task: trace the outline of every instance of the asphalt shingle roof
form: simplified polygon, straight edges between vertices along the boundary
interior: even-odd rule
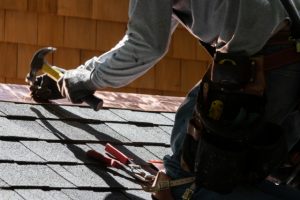
[[[169,141],[175,116],[173,108],[162,109],[160,112],[157,106],[151,110],[151,106],[145,104],[143,107],[149,110],[138,109],[133,102],[123,104],[120,100],[120,108],[116,106],[116,93],[112,94],[114,107],[108,106],[97,112],[85,106],[79,105],[71,105],[67,103],[45,104],[37,104],[31,100],[24,100],[21,95],[13,96],[19,91],[23,95],[28,87],[13,84],[14,95],[7,90],[11,85],[5,85],[5,89],[1,88],[2,93],[0,101],[0,199],[16,200],[21,199],[31,200],[40,199],[74,200],[125,199],[151,199],[150,194],[143,192],[139,183],[121,169],[107,168],[98,162],[87,157],[86,152],[92,149],[103,153],[105,144],[111,143],[131,158],[138,164],[145,165],[149,159],[162,159],[164,155],[171,153]],[[109,106],[110,93],[105,93],[104,99]],[[135,98],[128,98],[137,101],[142,101],[135,94]],[[125,99],[126,95],[122,94],[120,99]],[[178,105],[179,100],[171,105]],[[151,96],[151,101],[156,100]]]

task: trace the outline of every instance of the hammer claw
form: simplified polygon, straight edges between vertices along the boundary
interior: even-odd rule
[[[48,53],[53,52],[57,49],[53,47],[46,47],[41,49],[40,49],[37,51],[35,53],[32,59],[30,66],[30,71],[26,77],[26,82],[27,82],[31,85],[33,85],[35,83],[37,72],[41,70],[43,71],[42,69],[44,65],[48,65],[50,68],[50,65],[46,62],[44,58]]]

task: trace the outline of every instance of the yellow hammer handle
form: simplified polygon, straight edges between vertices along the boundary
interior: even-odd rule
[[[63,75],[64,74],[59,71],[46,64],[45,63],[42,67],[42,72],[45,73],[51,78],[56,81],[58,81]]]

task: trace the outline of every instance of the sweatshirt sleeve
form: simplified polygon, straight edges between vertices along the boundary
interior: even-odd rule
[[[122,40],[113,48],[109,51],[98,57],[95,57],[85,62],[85,64],[79,67],[92,71],[91,76],[91,83],[97,90],[106,87],[121,87],[128,84],[148,71],[166,52],[170,41],[171,35],[177,25],[177,21],[172,18],[172,0],[131,0],[129,6],[129,19],[126,33]]]

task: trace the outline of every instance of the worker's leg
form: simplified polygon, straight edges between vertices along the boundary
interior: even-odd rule
[[[276,186],[275,184],[265,181],[257,185],[245,187],[246,186],[240,186],[236,188],[232,193],[228,194],[221,194],[201,188],[197,189],[194,194],[192,199],[211,200],[271,200],[296,200],[300,199],[300,191],[289,187],[283,186]],[[167,156],[165,157],[167,173],[172,179],[178,179],[191,176],[193,175],[187,172],[186,172],[181,169],[178,157],[173,156],[171,157]],[[172,188],[171,191],[174,199],[180,199],[185,191],[190,185],[183,185],[181,186]]]
[[[299,140],[300,136],[300,114],[299,110],[300,96],[300,63],[298,63],[272,70],[266,74],[266,81],[267,85],[266,94],[267,99],[266,112],[266,119],[281,125],[283,128],[286,136],[289,149]]]
[[[197,97],[198,92],[200,87],[198,83],[189,93],[184,101],[178,109],[177,113],[176,114],[174,126],[172,131],[171,140],[171,146],[173,153],[173,154],[178,155],[185,137],[187,131],[187,127],[189,120],[192,116],[193,110],[196,103]]]

